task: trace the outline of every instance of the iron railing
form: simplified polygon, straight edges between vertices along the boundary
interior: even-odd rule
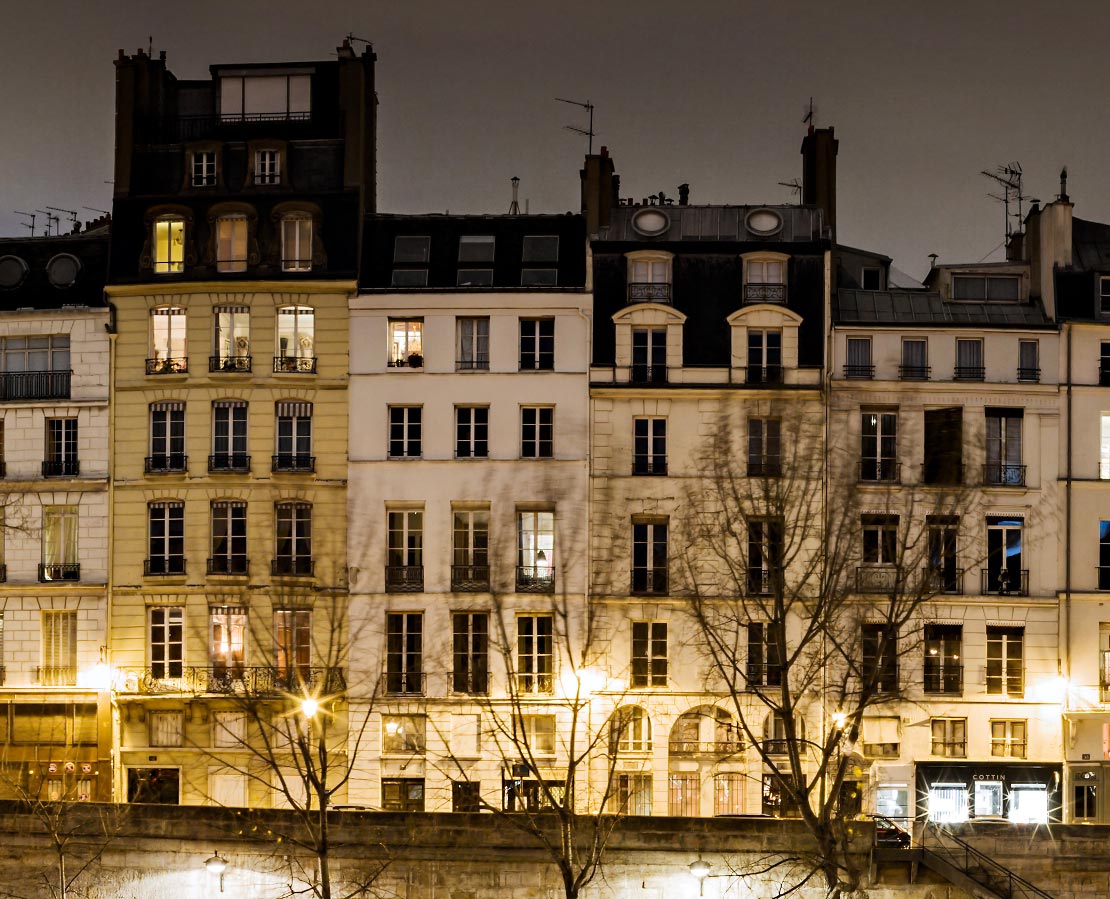
[[[182,556],[158,556],[144,559],[144,577],[182,575],[186,573],[186,559]]]
[[[667,283],[631,282],[628,286],[628,303],[649,302],[655,302],[669,304],[672,300],[672,285]]]
[[[316,456],[294,453],[292,454],[285,453],[272,455],[272,472],[295,472],[310,473],[315,471]]]
[[[985,378],[985,366],[962,366],[958,365],[954,367],[954,380],[973,381],[983,381]]]
[[[958,664],[951,664],[945,661],[926,656],[923,673],[923,691],[927,694],[935,694],[958,695],[963,692],[963,666]]]
[[[222,555],[207,558],[206,573],[210,575],[249,575],[249,560],[246,556],[238,555]]]
[[[683,755],[701,754],[726,755],[738,753],[742,750],[743,744],[737,740],[711,741],[685,740],[671,740],[668,745],[669,753]]]
[[[666,364],[653,364],[642,363],[629,366],[629,377],[631,383],[642,384],[664,384],[668,382],[668,372]]]
[[[385,695],[421,695],[425,694],[426,678],[425,672],[419,671],[387,671],[381,675],[379,684],[380,692]]]
[[[243,453],[224,453],[209,455],[208,460],[208,472],[248,472],[250,468],[251,456]]]
[[[456,670],[451,672],[450,685],[451,692],[463,694],[486,694],[489,690],[489,673],[484,670]]]
[[[55,477],[75,477],[79,475],[80,469],[80,463],[78,459],[52,459],[42,461],[42,475],[44,478]]]
[[[489,371],[489,357],[482,359],[460,359],[456,360],[456,371]]]
[[[755,365],[748,365],[746,369],[746,384],[755,384],[780,385],[783,383],[783,369],[781,365],[767,365],[763,366]]]
[[[451,565],[451,589],[456,592],[487,592],[490,587],[490,567],[486,565]]]
[[[184,454],[163,454],[145,457],[144,464],[144,471],[149,474],[158,473],[183,472],[187,470],[188,456]]]
[[[899,567],[892,565],[867,565],[857,567],[856,574],[856,587],[858,593],[888,593],[901,590],[901,573]]]
[[[860,461],[859,474],[859,481],[864,482],[889,483],[900,483],[901,463],[892,458],[865,458]]]
[[[168,358],[150,358],[146,359],[146,374],[151,375],[188,373],[188,357],[170,357]]]
[[[927,567],[922,569],[923,587],[925,592],[950,594],[959,595],[963,593],[963,581],[964,569],[950,569]]]
[[[1003,695],[1011,697],[1023,697],[1025,690],[1025,674],[1024,665],[1011,665],[1001,659],[992,663],[988,661],[988,665],[984,666],[983,673],[987,695]]]
[[[244,356],[209,356],[209,372],[250,373],[252,368],[252,358],[249,354]]]
[[[632,473],[635,475],[654,475],[663,476],[667,474],[667,461],[665,456],[653,455],[634,455]]]
[[[404,565],[400,566],[392,565],[385,568],[386,591],[395,593],[420,592],[424,590],[424,567],[420,565]]]
[[[301,556],[282,556],[271,561],[271,576],[312,577],[314,572],[314,562],[311,557]]]
[[[144,143],[184,143],[208,137],[219,137],[225,139],[242,139],[252,136],[259,136],[265,130],[254,127],[273,122],[285,123],[284,128],[295,127],[311,122],[311,112],[279,112],[271,114],[231,114],[209,115],[151,116],[144,118],[137,129]]]
[[[954,868],[989,892],[1004,899],[1054,899],[1050,895],[1004,866],[991,857],[950,832],[937,822],[926,821],[921,836],[921,847],[923,852]]]
[[[983,481],[984,485],[1022,487],[1026,486],[1026,465],[998,462],[988,462],[983,465]]]
[[[785,304],[787,300],[786,285],[781,283],[746,283],[744,287],[744,303],[762,303]]]
[[[1034,382],[1040,382],[1041,369],[1038,367],[1023,367],[1019,366],[1017,369],[1017,378],[1019,381]]]
[[[0,400],[9,401],[48,399],[65,399],[70,397],[71,370],[45,370],[47,371],[7,372],[0,374]]]
[[[555,568],[546,566],[518,566],[516,577],[516,591],[523,593],[554,593],[555,587]]]
[[[1028,592],[1029,570],[1013,571],[1007,568],[990,568],[981,570],[981,594],[1013,595],[1026,596]]]
[[[278,356],[273,358],[273,371],[276,373],[316,373],[317,361],[317,357],[306,357]]]
[[[751,595],[771,595],[773,591],[775,570],[767,567],[748,567],[747,572],[747,592]]]
[[[845,364],[843,368],[844,377],[848,379],[874,379],[875,367],[873,364]]]
[[[75,686],[77,679],[77,667],[63,666],[42,666],[35,669],[35,675],[36,683],[41,686]]]
[[[899,365],[899,376],[900,380],[909,381],[929,381],[931,373],[931,367],[918,365]]]
[[[43,582],[72,582],[80,580],[80,563],[43,563],[38,566],[38,581]]]
[[[346,679],[342,669],[334,668],[256,666],[250,667],[232,663],[202,667],[184,666],[179,663],[168,662],[158,666],[120,669],[115,688],[118,693],[148,695],[185,693],[194,694],[212,693],[216,694],[259,695],[290,693],[299,695],[307,691],[318,691],[330,694],[342,693],[346,688]]]

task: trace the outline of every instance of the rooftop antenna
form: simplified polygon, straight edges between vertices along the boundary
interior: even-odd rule
[[[817,110],[814,104],[812,96],[810,97],[807,109],[803,118],[802,123],[808,125],[811,130],[815,127],[815,118]]]
[[[99,213],[106,215],[110,215],[110,211],[92,207],[82,206],[82,209]]]
[[[78,223],[78,215],[77,211],[59,208],[57,207],[47,206],[46,208],[55,212],[64,213],[70,218],[70,222],[73,227],[76,227]]]
[[[777,182],[779,186],[787,187],[792,193],[796,195],[796,203],[801,204],[802,184],[796,177],[787,182]]]
[[[348,42],[357,41],[365,44],[369,47],[372,46],[372,42],[370,40],[359,37],[350,32],[346,35],[346,39]]]
[[[560,98],[555,98],[556,101],[578,106],[587,110],[589,115],[589,124],[588,129],[584,129],[566,124],[563,129],[588,137],[588,154],[592,156],[592,140],[595,135],[593,124],[593,118],[594,106],[590,101],[583,102]]]
[[[519,177],[514,176],[511,180],[512,186],[512,198],[509,210],[509,215],[519,215],[520,213],[518,198],[518,190],[520,181]]]
[[[22,225],[30,230],[30,236],[35,237],[35,228],[36,214],[17,210],[12,210],[15,214],[29,218],[31,221],[22,223]]]
[[[1022,180],[1023,171],[1019,162],[1013,162],[1006,165],[998,166],[995,171],[982,170],[981,173],[1003,187],[1003,195],[988,194],[988,196],[1001,202],[1004,207],[1004,233],[1007,240],[1020,228],[1020,224],[1023,220],[1023,203],[1026,198],[1023,193]],[[1017,205],[1016,217],[1019,223],[1019,227],[1015,229],[1011,223],[1011,205],[1015,201]]]
[[[46,210],[37,210],[35,211],[47,217],[46,233],[45,236],[49,237],[52,233],[52,228],[55,233],[59,232],[60,217]]]

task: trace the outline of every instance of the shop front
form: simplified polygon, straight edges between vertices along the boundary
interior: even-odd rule
[[[988,762],[918,764],[916,769],[917,815],[939,823],[955,823],[971,820],[992,820],[1016,823],[1048,823],[1061,821],[1062,765]]]

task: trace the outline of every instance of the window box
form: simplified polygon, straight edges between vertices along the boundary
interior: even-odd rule
[[[181,454],[169,454],[165,455],[153,455],[144,458],[144,472],[150,474],[176,472],[183,472],[187,470],[188,456]]]
[[[490,569],[488,565],[451,565],[451,590],[457,592],[487,592],[490,587]]]
[[[188,372],[188,361],[187,357],[173,357],[169,358],[148,358],[146,361],[146,374],[150,375],[173,374],[180,374]]]
[[[209,371],[214,372],[237,373],[249,373],[252,369],[252,357],[248,355],[243,356],[213,356],[209,357]]]
[[[312,357],[274,356],[273,361],[273,372],[278,373],[292,373],[315,374],[317,369],[317,357]]]
[[[386,566],[386,592],[422,592],[424,587],[424,569],[422,565],[405,565],[401,566]]]
[[[314,563],[311,558],[301,557],[280,557],[272,560],[271,565],[271,575],[275,577],[285,576],[294,577],[312,577],[314,572]]]
[[[184,575],[186,571],[186,561],[185,557],[173,556],[168,557],[159,556],[144,559],[144,577],[151,577]]]
[[[250,472],[250,455],[238,453],[213,454],[208,457],[208,472]]]
[[[74,477],[78,476],[80,468],[79,460],[75,459],[56,459],[42,461],[42,475],[44,478],[55,477]]]
[[[299,454],[279,454],[272,456],[272,472],[302,472],[311,473],[315,471],[316,456]]]
[[[1017,572],[1007,568],[989,569],[981,569],[981,593],[985,595],[991,594],[998,595],[1017,595],[1024,596],[1028,595],[1029,570],[1023,569]]]
[[[44,399],[69,399],[70,393],[71,370],[49,370],[45,371],[10,372],[0,374],[0,400],[18,401]]]
[[[43,582],[74,582],[80,580],[80,563],[58,563],[38,565],[38,581]]]

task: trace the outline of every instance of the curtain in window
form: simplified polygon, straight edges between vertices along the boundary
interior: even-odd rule
[[[77,508],[68,507],[47,507],[44,511],[43,536],[43,564],[48,565],[77,564]]]

